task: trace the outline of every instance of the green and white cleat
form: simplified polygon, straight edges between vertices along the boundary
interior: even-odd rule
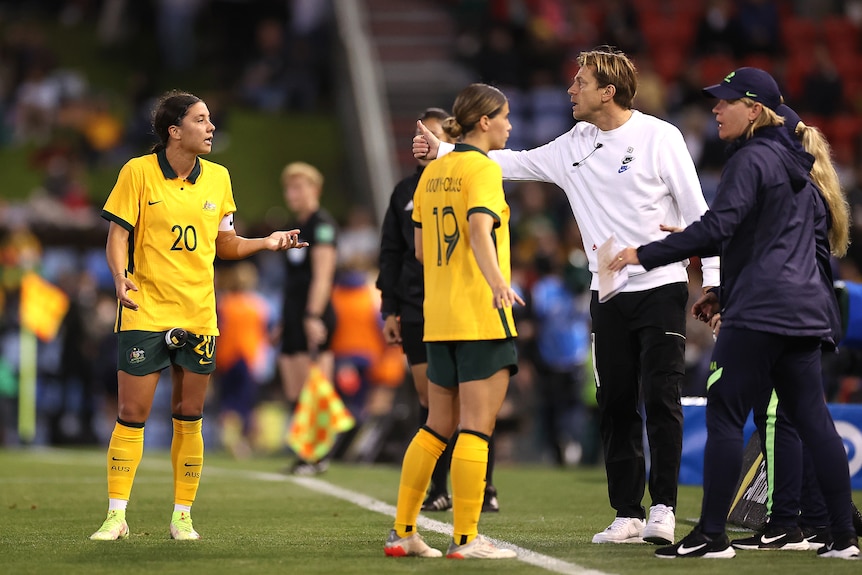
[[[98,530],[90,536],[90,540],[105,541],[109,541],[127,538],[129,534],[129,530],[128,525],[125,519],[125,510],[110,510],[107,515],[106,519]]]
[[[197,540],[201,539],[201,535],[194,530],[192,520],[190,514],[184,511],[174,511],[170,525],[170,530],[171,538],[175,540]]]

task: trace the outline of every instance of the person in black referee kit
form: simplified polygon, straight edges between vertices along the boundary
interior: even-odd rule
[[[704,460],[704,491],[700,523],[676,545],[660,548],[655,555],[661,558],[699,557],[728,558],[736,556],[724,527],[742,464],[744,423],[755,402],[774,390],[803,442],[809,448],[829,513],[833,540],[816,551],[820,557],[855,559],[859,556],[858,540],[853,528],[850,478],[844,446],[825,403],[821,381],[821,344],[834,345],[832,322],[838,307],[831,283],[826,281],[820,268],[819,253],[829,253],[827,230],[831,223],[829,207],[809,175],[814,160],[786,130],[783,118],[774,111],[783,103],[776,81],[764,70],[745,67],[728,74],[721,83],[703,89],[705,95],[719,99],[713,108],[721,139],[729,143],[728,158],[713,205],[700,220],[660,241],[621,250],[609,266],[613,272],[633,263],[651,269],[695,255],[721,255],[721,288],[705,295],[694,305],[693,314],[708,317],[720,311],[722,324],[713,353],[707,385],[707,438]]]

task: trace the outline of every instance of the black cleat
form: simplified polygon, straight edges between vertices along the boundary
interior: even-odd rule
[[[825,558],[837,558],[851,560],[859,559],[859,546],[857,536],[853,533],[835,537],[834,541],[826,544],[817,550],[817,556]]]
[[[851,502],[852,510],[852,516],[854,529],[856,533],[857,537],[862,537],[862,514],[855,504]]]
[[[752,537],[736,539],[730,543],[737,549],[750,550],[809,550],[810,546],[809,541],[805,538],[801,529],[797,526],[787,527],[767,525],[764,530],[754,534]]]
[[[497,491],[495,487],[491,485],[487,485],[485,489],[484,498],[482,508],[482,512],[499,512],[499,505],[497,495]]]
[[[446,511],[452,509],[452,501],[450,495],[444,492],[442,493],[431,493],[428,495],[421,508],[422,511],[431,512]]]
[[[656,557],[665,559],[686,558],[733,558],[736,554],[726,534],[712,538],[701,532],[699,525],[676,545],[660,548],[655,553]]]
[[[802,529],[803,536],[807,542],[810,550],[816,550],[832,542],[831,532],[828,526],[815,527],[809,526],[804,526]]]

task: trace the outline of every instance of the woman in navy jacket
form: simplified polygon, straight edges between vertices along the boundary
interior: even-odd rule
[[[829,251],[827,227],[831,224],[828,208],[809,175],[814,160],[782,126],[783,120],[773,111],[783,102],[777,84],[769,74],[756,68],[741,68],[729,74],[721,83],[704,89],[706,95],[720,99],[712,110],[718,122],[720,139],[730,143],[728,160],[713,204],[700,220],[662,240],[621,251],[609,267],[613,272],[635,263],[650,269],[693,256],[721,255],[721,290],[698,300],[692,312],[706,318],[721,311],[721,332],[714,348],[707,385],[707,438],[704,462],[704,493],[700,524],[678,544],[657,550],[656,555],[663,558],[692,557],[730,558],[735,555],[724,529],[742,463],[743,425],[755,402],[774,389],[811,453],[830,516],[833,542],[817,550],[821,557],[857,558],[860,550],[852,524],[850,479],[845,450],[829,413],[822,393],[820,360],[822,343],[834,344],[835,295],[818,264],[818,255]]]

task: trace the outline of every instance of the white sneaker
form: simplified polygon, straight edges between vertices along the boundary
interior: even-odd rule
[[[675,516],[672,508],[662,504],[651,506],[648,520],[642,534],[644,541],[660,545],[672,545],[675,539],[674,535],[675,531]]]
[[[617,517],[610,526],[603,531],[593,536],[592,543],[643,543],[642,535],[645,527],[645,522],[639,518],[625,517]]]
[[[391,557],[404,557],[408,556],[423,557],[442,557],[442,552],[427,545],[419,533],[415,533],[403,538],[399,538],[395,529],[392,529],[389,534],[384,546],[385,555]]]
[[[482,535],[478,535],[470,542],[463,545],[457,545],[453,542],[450,543],[446,557],[450,559],[469,559],[473,558],[484,559],[499,559],[516,558],[517,554],[515,551],[498,547]]]

